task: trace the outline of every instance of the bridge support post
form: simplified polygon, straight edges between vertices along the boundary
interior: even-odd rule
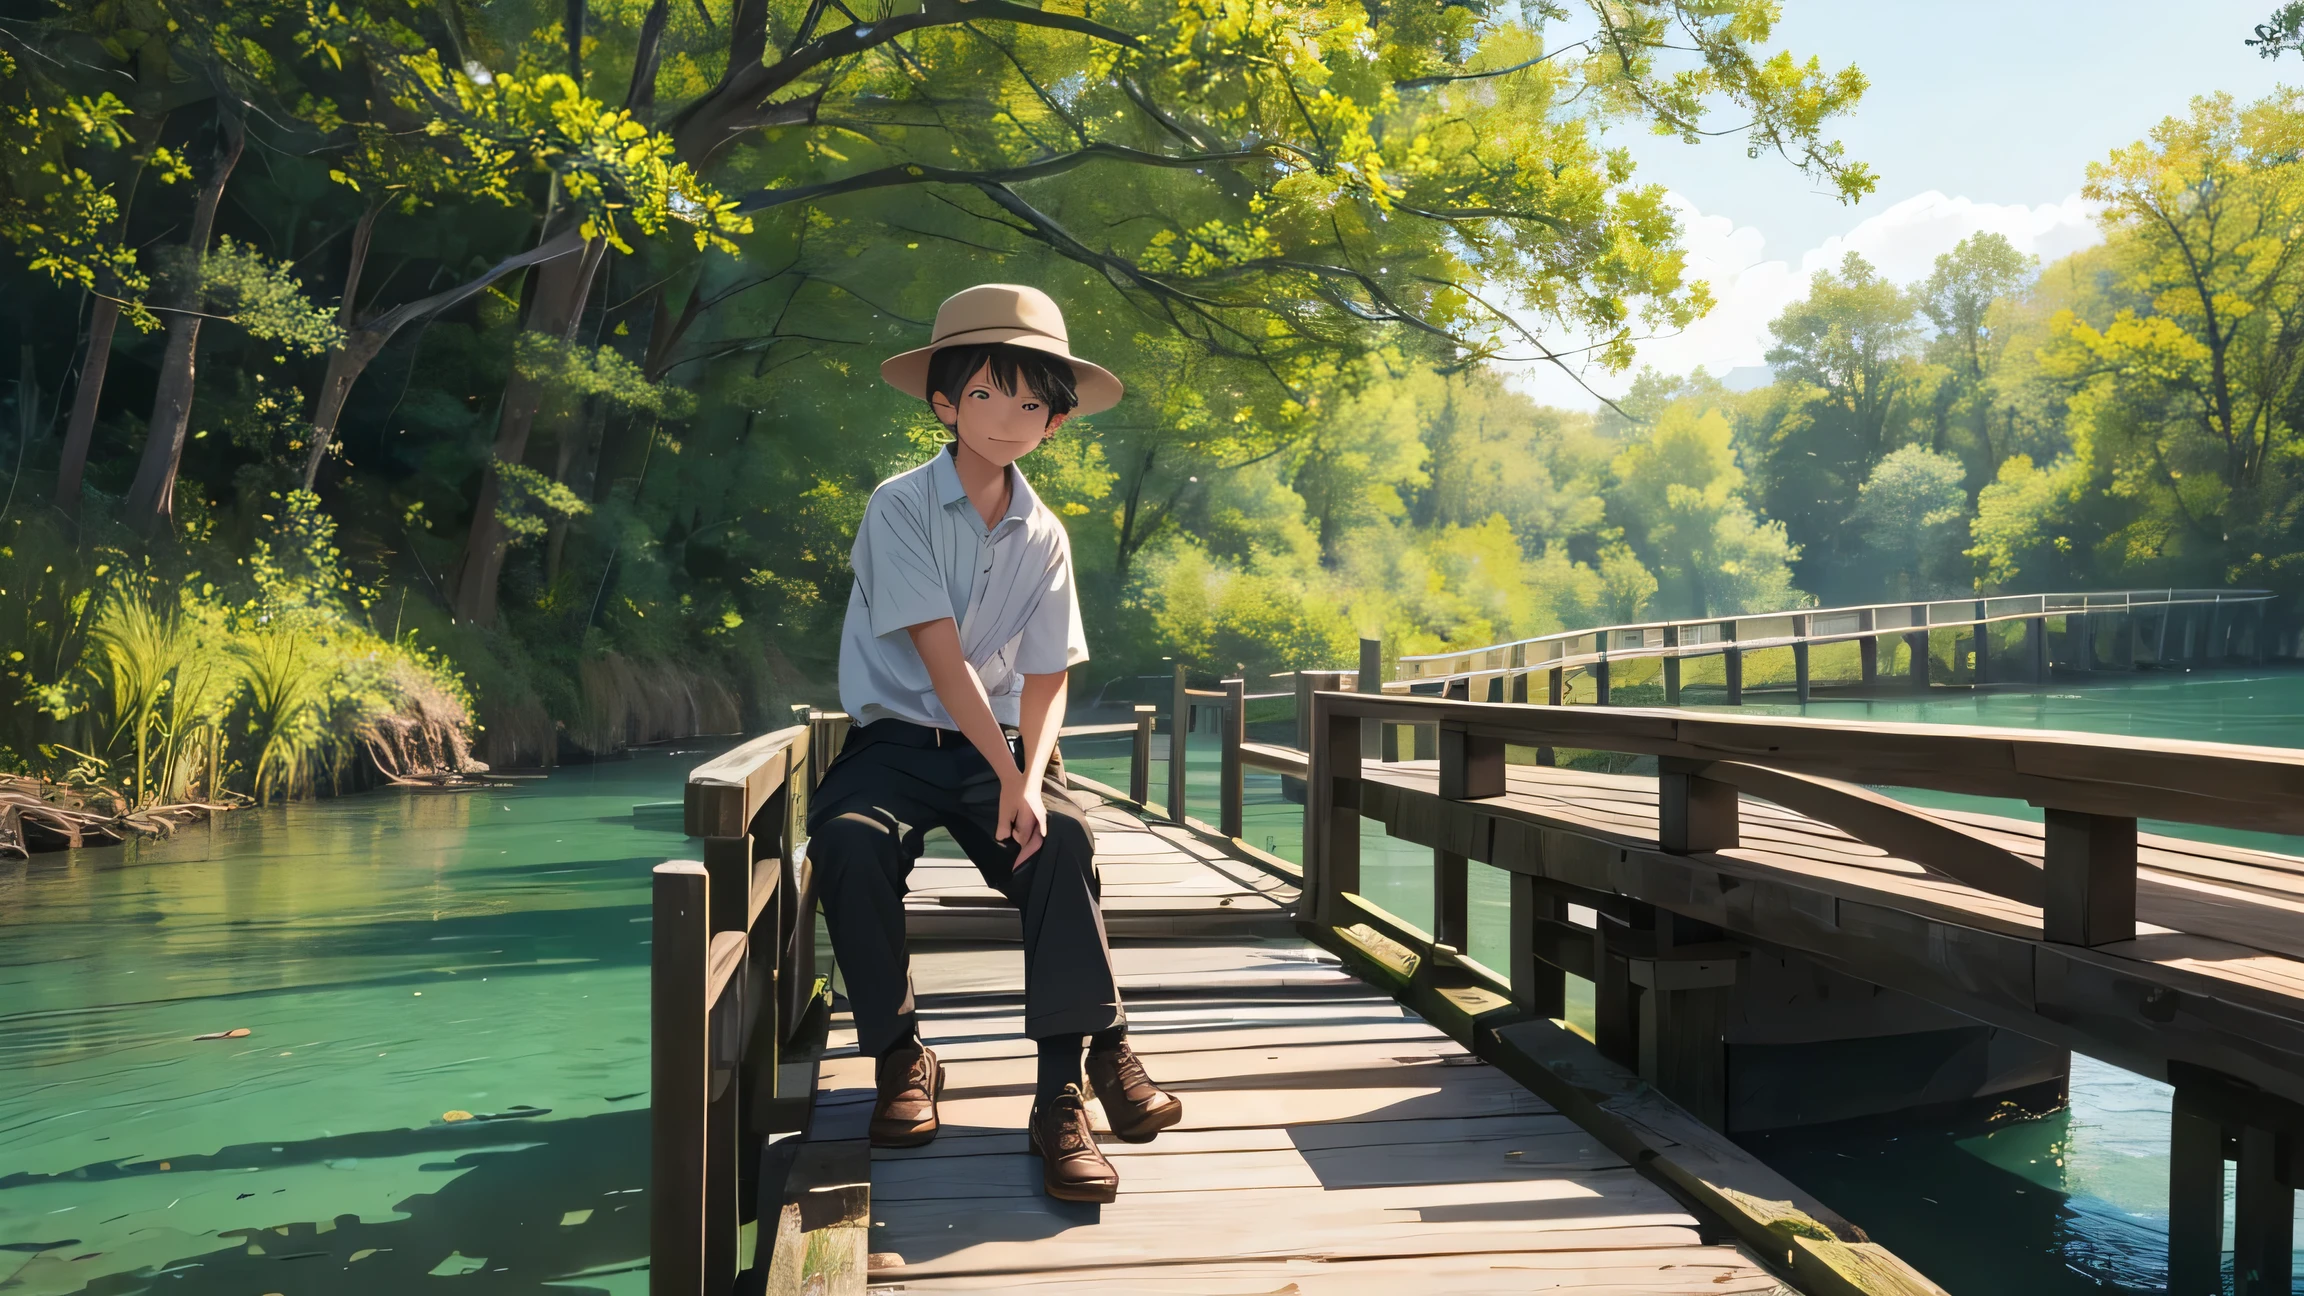
[[[1680,701],[1680,659],[1675,655],[1667,655],[1660,661],[1665,705],[1677,705]],[[1679,627],[1668,624],[1663,631],[1664,647],[1669,651],[1679,647]]]
[[[2287,1296],[2294,1248],[2294,1207],[2304,1115],[2295,1105],[2204,1068],[2171,1061],[2169,1070],[2175,1089],[2171,1118],[2169,1293],[2173,1296],[2221,1296],[2226,1161],[2234,1162],[2233,1296]]]
[[[1930,654],[1929,633],[1925,628],[1926,607],[1915,607],[1912,612],[1921,628],[1908,632],[1903,636],[1908,652],[1907,674],[1910,683],[1918,691],[1925,693],[1930,685]]]
[[[1363,637],[1359,643],[1359,660],[1354,691],[1362,694],[1381,695],[1381,640]],[[1356,723],[1361,737],[1361,756],[1366,759],[1391,759],[1389,745],[1384,738],[1390,727],[1372,723]]]
[[[1240,747],[1244,740],[1245,720],[1245,679],[1231,679],[1223,682],[1226,695],[1222,715],[1219,805],[1219,831],[1227,838],[1238,839],[1242,834],[1244,787]]]
[[[2085,672],[2094,670],[2094,625],[2085,611],[2068,613],[2065,620],[2065,635],[2067,664],[2070,669]]]
[[[1611,686],[1610,663],[1604,655],[1588,668],[1595,684],[1597,706],[1611,706]]]
[[[1877,637],[1868,633],[1859,642],[1861,682],[1868,687],[1878,682],[1879,642]],[[1870,632],[1877,629],[1875,609],[1867,608],[1859,611],[1859,631]]]
[[[1139,704],[1132,707],[1136,726],[1132,738],[1129,792],[1130,798],[1140,805],[1148,805],[1150,764],[1153,734],[1158,708],[1151,704]]]
[[[2045,617],[2033,617],[2025,622],[2027,655],[2030,662],[2031,681],[2036,685],[2047,683],[2049,676],[2049,665]]]
[[[1661,958],[1628,960],[1628,975],[1638,995],[1638,1073],[1713,1129],[1725,1129],[1727,1121],[1726,1029],[1731,1015],[1737,967],[1736,958]]]
[[[1565,971],[1537,956],[1536,923],[1566,920],[1561,901],[1537,890],[1534,876],[1516,871],[1510,874],[1510,948],[1508,974],[1515,1006],[1522,1012],[1536,1018],[1558,1018],[1565,1015]]]
[[[2045,812],[2044,867],[2046,894],[2043,908],[2044,940],[2089,947],[2135,938],[2137,854],[2136,819],[2047,808]]]
[[[1192,708],[1187,689],[1186,665],[1179,661],[1174,667],[1168,766],[1167,813],[1172,823],[1183,824],[1186,806],[1188,737],[1191,724]]]
[[[1796,699],[1804,707],[1810,700],[1810,647],[1808,640],[1811,622],[1809,617],[1803,614],[1792,617],[1792,623],[1795,640],[1792,646],[1795,670]]]
[[[1630,963],[1632,955],[1652,952],[1656,916],[1653,907],[1634,901],[1628,919],[1620,921],[1605,914],[1599,916],[1594,960],[1595,1046],[1602,1055],[1631,1069],[1639,1067],[1639,991],[1631,979]]]

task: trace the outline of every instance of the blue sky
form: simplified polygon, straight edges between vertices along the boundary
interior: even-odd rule
[[[2048,261],[2096,240],[2093,218],[2079,195],[2085,164],[2141,136],[2196,95],[2224,89],[2246,101],[2286,82],[2304,85],[2304,59],[2263,60],[2242,42],[2274,6],[2271,0],[2044,2],[2040,0],[1786,0],[1776,43],[1835,67],[1854,62],[1872,82],[1863,104],[1836,134],[1881,177],[1875,195],[1845,207],[1778,158],[1749,159],[1734,137],[1691,146],[1644,136],[1626,138],[1646,179],[1665,185],[1681,200],[1692,262],[1721,301],[1712,315],[1681,336],[1644,344],[1641,360],[1671,372],[1756,365],[1767,345],[1766,322],[1805,291],[1808,274],[1857,249],[1899,281],[1921,278],[1937,255],[1971,232],[1995,228]],[[1594,402],[1563,375],[1528,369],[1518,381],[1551,404],[1588,407]],[[1617,395],[1629,377],[1588,372],[1586,382]]]

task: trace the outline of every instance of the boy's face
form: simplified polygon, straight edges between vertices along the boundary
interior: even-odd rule
[[[988,362],[964,385],[957,405],[941,392],[931,393],[931,407],[970,452],[1003,468],[1038,446],[1060,426],[1069,415],[1050,415],[1048,405],[1020,376],[1015,393],[1002,391]]]

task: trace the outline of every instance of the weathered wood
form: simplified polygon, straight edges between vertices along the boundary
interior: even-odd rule
[[[1710,765],[1667,757],[1660,762],[1659,786],[1660,806],[1659,842],[1663,849],[1680,854],[1729,849],[1739,844],[1740,814],[1735,786],[1706,776]]]
[[[1306,837],[1307,860],[1319,860],[1319,868],[1307,874],[1308,907],[1313,921],[1330,927],[1336,924],[1336,896],[1359,889],[1361,768],[1363,748],[1362,721],[1339,712],[1341,695],[1324,695],[1315,699],[1313,764],[1307,780]],[[1363,641],[1363,659],[1367,656],[1368,641]]]
[[[706,1284],[706,1111],[709,1083],[708,1034],[709,879],[701,862],[677,861],[655,866],[652,884],[651,1008],[651,1252],[650,1289],[652,1296],[696,1296]]]
[[[1172,699],[1170,710],[1171,728],[1168,755],[1167,813],[1171,821],[1181,823],[1186,815],[1187,762],[1188,740],[1192,712],[1185,667],[1181,661],[1174,666]]]
[[[1135,719],[1132,742],[1128,798],[1140,807],[1149,803],[1149,784],[1152,741],[1158,707],[1148,704],[1138,704],[1132,709]]]
[[[2218,1121],[2186,1109],[2181,1088],[2171,1118],[2169,1190],[2169,1296],[2222,1296],[2222,1230],[2224,1207],[2224,1130]]]
[[[2045,875],[2044,938],[2062,944],[2097,946],[2133,939],[2136,933],[2137,841],[2135,818],[2081,813],[2051,807],[2045,811]]]
[[[1515,1005],[1525,1015],[1555,1019],[1565,1014],[1565,972],[1556,960],[1544,959],[1537,924],[1563,921],[1561,901],[1538,890],[1533,876],[1516,872],[1510,875],[1510,942],[1507,975]]]
[[[2294,1154],[2289,1135],[2250,1125],[2239,1129],[2235,1179],[2234,1241],[2233,1258],[2234,1296],[2289,1296],[2294,1247],[2294,1188],[2291,1176]]]
[[[782,729],[743,744],[692,770],[684,789],[684,827],[688,836],[734,838],[748,833],[755,814],[784,783],[792,761],[806,761],[809,750],[809,727],[802,725]]]
[[[1221,715],[1220,747],[1219,826],[1224,836],[1235,839],[1241,835],[1244,790],[1241,746],[1245,738],[1246,680],[1237,678],[1224,681],[1225,698]]]

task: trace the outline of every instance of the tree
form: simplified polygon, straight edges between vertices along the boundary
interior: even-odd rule
[[[2165,119],[2143,140],[2090,167],[2084,193],[2102,204],[2122,286],[2142,305],[2123,309],[2103,328],[2069,313],[2057,316],[2046,363],[2075,390],[2072,434],[2095,471],[2139,507],[2127,531],[2134,552],[2172,557],[2188,553],[2200,580],[2219,576],[2231,562],[2260,562],[2292,545],[2285,510],[2297,491],[2294,430],[2304,409],[2304,243],[2293,235],[2304,204],[2304,93],[2284,91],[2242,109],[2226,94],[2195,99],[2188,117]]]
[[[1656,577],[1658,602],[1665,614],[1687,618],[1788,607],[1795,598],[1788,564],[1794,554],[1781,523],[1758,521],[1742,498],[1744,476],[1736,464],[1729,421],[1718,409],[1682,400],[1667,407],[1644,437],[1622,451],[1611,465],[1615,481],[1607,496],[1609,519],[1621,527],[1632,551]]]
[[[1937,257],[1931,274],[1915,291],[1921,308],[1938,331],[1931,348],[1955,375],[1949,402],[1967,423],[1987,474],[1995,471],[2008,449],[1993,442],[1990,424],[1992,405],[1988,382],[2000,348],[1989,323],[1994,305],[2024,288],[2038,259],[2019,252],[2001,233],[1983,232],[1964,238],[1954,249]]]
[[[1751,146],[1781,153],[1851,196],[1870,188],[1869,172],[1845,161],[1821,131],[1862,92],[1862,77],[1760,53],[1773,13],[1757,0],[1720,5],[1664,0],[1588,6],[1593,35],[1553,46],[1543,24],[1481,21],[1435,0],[1366,15],[1275,7],[1240,16],[1162,1],[1091,17],[988,0],[928,0],[918,10],[826,27],[820,4],[796,16],[740,4],[732,31],[684,30],[663,3],[649,6],[634,38],[627,111],[668,131],[680,166],[758,178],[740,210],[839,220],[869,212],[889,237],[903,238],[926,206],[964,216],[977,243],[1003,252],[1035,242],[1087,268],[1158,326],[1263,368],[1291,391],[1374,328],[1397,328],[1479,356],[1553,353],[1527,320],[1604,337],[1602,360],[1621,364],[1639,327],[1685,324],[1705,301],[1683,278],[1670,209],[1596,141],[1600,125],[1631,117],[1692,137],[1715,102],[1749,113]],[[469,619],[492,620],[504,541],[489,467],[473,514],[458,605]],[[565,342],[588,301],[597,260],[559,259],[538,267],[525,327]],[[505,396],[494,462],[524,457],[541,395],[519,381]],[[655,69],[676,50],[701,72],[725,49],[716,79],[683,103],[657,103]],[[578,86],[613,63],[569,57]],[[1694,50],[1693,67],[1661,67],[1676,49]],[[770,16],[787,38],[768,55]]]
[[[1930,597],[1948,589],[1969,514],[1964,465],[1956,458],[1908,444],[1885,456],[1862,486],[1854,516],[1866,546],[1885,575],[1900,578],[1901,588],[1882,593],[1918,598]]]

